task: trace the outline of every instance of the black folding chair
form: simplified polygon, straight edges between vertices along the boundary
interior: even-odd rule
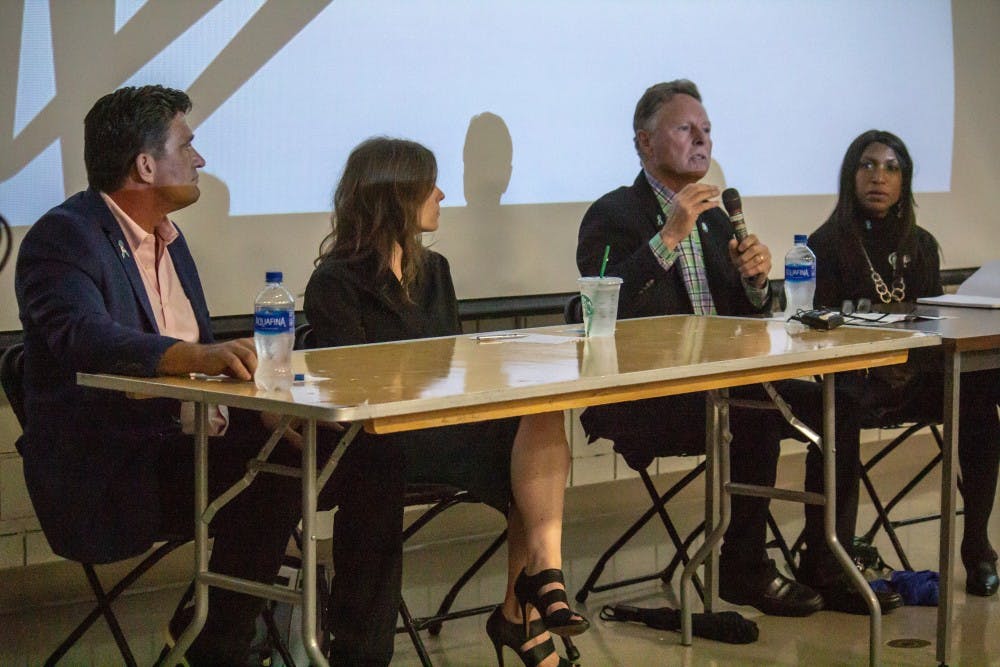
[[[884,529],[904,570],[913,570],[896,532],[897,528],[940,519],[940,513],[895,520],[890,517],[891,513],[899,504],[942,460],[943,439],[937,423],[922,421],[917,421],[909,425],[898,435],[862,465],[861,479],[878,515],[867,532],[855,539],[858,543],[872,545],[880,528]],[[908,439],[925,428],[929,430],[937,443],[938,451],[887,503],[883,503],[876,490],[871,475],[872,470],[884,459]],[[963,481],[959,478],[958,485],[961,491]],[[882,428],[891,428],[899,425],[887,425]],[[962,514],[964,510],[959,510],[957,514]]]
[[[52,653],[45,662],[46,666],[55,665],[91,627],[100,617],[104,618],[114,638],[125,664],[134,667],[136,662],[119,622],[111,606],[119,596],[147,571],[171,552],[186,543],[188,539],[169,539],[159,544],[108,590],[102,584],[92,563],[80,562],[97,604]],[[27,420],[24,402],[23,381],[24,365],[22,344],[15,344],[7,349],[0,360],[0,382],[17,419],[23,430]]]
[[[432,663],[419,632],[426,629],[433,637],[440,633],[443,623],[447,621],[491,612],[498,604],[494,604],[454,610],[452,606],[464,586],[500,548],[506,542],[507,534],[505,529],[459,577],[443,598],[436,612],[430,616],[418,617],[411,613],[405,600],[401,600],[400,613],[402,624],[396,632],[406,632],[410,637],[423,666],[430,667]],[[442,484],[417,484],[408,486],[405,491],[404,503],[405,507],[429,506],[427,510],[403,531],[404,543],[436,517],[452,507],[466,503],[480,503],[478,499],[467,491]],[[314,346],[311,325],[303,324],[296,327],[296,349],[308,349]],[[571,640],[565,638],[566,648],[571,660],[577,659],[579,654]]]
[[[856,553],[856,559],[863,559],[866,551],[871,553],[879,530],[884,529],[902,568],[906,570],[913,569],[895,529],[941,519],[939,513],[892,520],[891,514],[913,489],[917,487],[934,469],[941,462],[943,442],[938,423],[926,421],[916,421],[905,425],[893,423],[880,427],[888,429],[901,428],[905,429],[862,464],[861,480],[876,512],[876,517],[867,531],[855,537],[853,546]],[[873,482],[873,469],[909,439],[926,428],[938,444],[938,452],[917,471],[892,497],[887,503],[883,502]],[[801,532],[791,546],[786,543],[773,517],[769,515],[768,520],[773,536],[768,546],[780,549],[790,570],[794,575],[797,565],[797,560],[804,544],[804,537]],[[959,509],[956,514],[961,515],[965,510]],[[959,477],[958,483],[961,490],[962,481]]]
[[[463,587],[500,548],[506,542],[507,534],[505,529],[457,579],[443,598],[436,613],[423,617],[415,617],[410,611],[405,600],[401,600],[400,613],[402,624],[396,631],[408,633],[423,666],[428,667],[432,664],[419,632],[426,629],[433,636],[438,636],[444,622],[491,612],[498,604],[491,604],[455,610],[450,609]],[[404,503],[406,507],[430,506],[403,531],[403,541],[407,541],[432,520],[450,508],[465,503],[476,503],[481,502],[467,491],[441,484],[419,484],[408,486],[405,491]]]
[[[635,468],[650,498],[651,506],[634,522],[624,532],[599,558],[576,596],[577,602],[584,603],[591,592],[601,592],[657,579],[669,585],[678,566],[685,565],[690,561],[688,550],[704,530],[704,520],[685,537],[681,537],[665,505],[705,471],[705,463],[701,462],[663,493],[659,492],[646,469]],[[656,572],[602,584],[597,583],[607,564],[654,516],[659,517],[675,549],[675,554],[666,567]],[[573,295],[564,307],[564,320],[572,325],[583,322],[583,314],[579,295]],[[693,579],[697,594],[703,598],[703,588],[698,576]]]

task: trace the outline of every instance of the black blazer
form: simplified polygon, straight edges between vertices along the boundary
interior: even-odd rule
[[[443,256],[432,251],[426,251],[426,263],[421,280],[408,300],[397,278],[388,271],[379,271],[375,257],[345,260],[327,257],[314,271],[306,287],[303,310],[313,330],[315,347],[328,347],[453,335],[461,332],[457,308],[457,301],[448,263]]]
[[[854,266],[844,266],[842,249],[856,247],[857,241],[846,233],[833,221],[827,221],[809,236],[808,245],[817,257],[816,274],[817,285],[814,300],[815,306],[839,309],[844,300],[870,299],[874,305],[880,306],[880,300],[866,263],[859,248],[855,253]],[[911,303],[922,297],[937,296],[943,293],[940,277],[940,259],[937,241],[929,232],[918,226],[915,230],[915,260],[902,270],[906,286],[906,300]],[[869,250],[873,265],[887,283],[892,284],[893,271],[888,261],[888,251],[880,253]]]
[[[151,545],[160,522],[156,464],[164,439],[180,435],[176,401],[165,399],[132,400],[121,393],[79,387],[75,378],[78,371],[153,377],[163,353],[178,340],[159,334],[138,268],[118,224],[98,192],[87,189],[46,213],[27,233],[21,245],[16,266],[15,287],[24,332],[26,429],[19,443],[23,455],[26,484],[43,531],[55,553],[71,559],[96,563],[110,562],[141,553]],[[201,342],[211,342],[209,315],[197,271],[183,235],[167,247],[198,323]]]
[[[578,236],[577,263],[581,276],[595,276],[599,274],[605,246],[611,245],[606,275],[623,277],[618,314],[619,319],[657,315],[693,313],[693,309],[677,265],[665,272],[648,246],[648,242],[662,227],[662,209],[644,174],[640,172],[632,186],[619,188],[605,195],[592,204],[582,220]],[[725,213],[718,207],[701,214],[696,224],[702,247],[709,286],[717,312],[722,315],[751,315],[769,311],[770,293],[762,309],[754,307],[746,296],[741,277],[729,258],[728,243],[733,236],[731,225]]]

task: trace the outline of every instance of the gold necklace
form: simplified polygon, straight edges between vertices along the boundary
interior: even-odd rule
[[[861,247],[870,271],[870,276],[875,286],[876,292],[883,303],[887,304],[893,301],[900,302],[905,298],[905,281],[902,275],[894,276],[891,290],[881,276],[875,269],[865,248],[862,242]]]

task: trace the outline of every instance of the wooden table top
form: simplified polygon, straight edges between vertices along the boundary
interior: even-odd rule
[[[757,319],[679,315],[619,321],[615,337],[583,339],[579,326],[563,325],[514,331],[525,336],[486,342],[469,335],[295,352],[293,369],[307,378],[284,393],[258,391],[251,382],[186,377],[150,378],[79,374],[80,384],[129,392],[272,411],[328,421],[365,421],[367,430],[384,432],[556,410],[855,369],[905,361],[908,349],[941,344],[938,336],[889,328],[841,327],[832,331],[811,331],[789,336],[782,322]]]
[[[1000,309],[931,306],[920,304],[915,309],[916,315],[927,315],[946,318],[937,320],[919,320],[895,326],[911,330],[940,335],[946,346],[951,346],[960,351],[974,351],[991,350],[1000,348]]]

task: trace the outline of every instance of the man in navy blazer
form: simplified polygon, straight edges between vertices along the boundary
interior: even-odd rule
[[[20,247],[14,283],[24,331],[26,429],[19,443],[28,490],[45,535],[56,554],[82,562],[107,563],[145,552],[155,540],[191,534],[193,511],[193,440],[184,427],[185,409],[172,399],[131,399],[121,393],[77,386],[76,372],[108,373],[141,376],[221,373],[250,381],[257,362],[251,339],[213,343],[209,314],[195,264],[182,234],[166,216],[198,200],[198,170],[206,163],[192,145],[193,135],[185,120],[192,103],[184,92],[156,86],[121,89],[99,99],[85,119],[85,159],[90,187],[46,213],[28,232]],[[268,475],[260,479],[216,518],[212,570],[269,583],[273,581],[299,512],[297,483]],[[242,664],[253,636],[259,602],[240,594],[212,589],[209,620],[187,656],[199,664]],[[225,488],[244,473],[245,463],[266,440],[266,431],[255,414],[218,409],[216,420],[229,425],[210,448],[210,490]],[[275,455],[294,464],[298,456],[284,444]]]
[[[618,188],[595,201],[581,221],[576,260],[582,276],[599,274],[606,246],[610,248],[605,274],[622,277],[618,316],[624,318],[669,314],[765,315],[770,312],[772,295],[768,276],[772,263],[770,251],[753,233],[737,241],[727,215],[718,207],[719,187],[701,182],[711,162],[711,125],[696,86],[688,80],[680,80],[652,85],[638,101],[633,119],[634,143],[643,168],[631,186]],[[770,615],[804,616],[822,608],[868,614],[865,600],[853,590],[824,541],[822,508],[806,507],[806,545],[797,582],[782,576],[765,554],[768,499],[736,496],[720,559],[720,596],[731,603],[752,605]],[[704,453],[705,398],[701,393],[588,408],[580,418],[589,438],[608,437],[633,469],[645,469],[655,456]],[[730,412],[732,434],[731,465],[733,481],[770,486],[775,482],[780,439],[788,437],[802,438],[777,412],[733,408]],[[859,480],[857,410],[837,399],[837,537],[849,550],[853,542]],[[774,384],[798,417],[822,433],[822,391],[816,382],[786,381]],[[822,456],[814,446],[807,456],[806,489],[822,490]],[[767,398],[761,386],[732,389],[733,396],[758,399]],[[898,594],[880,596],[883,612],[901,604]]]

